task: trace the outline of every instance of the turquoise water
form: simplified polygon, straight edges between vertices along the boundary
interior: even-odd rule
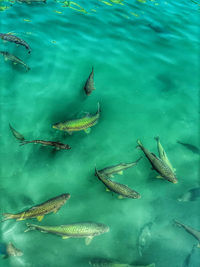
[[[1,114],[0,140],[1,184],[0,204],[1,212],[19,212],[63,193],[70,193],[71,197],[58,213],[45,216],[42,222],[38,222],[34,219],[20,222],[9,220],[1,223],[1,242],[6,243],[11,242],[24,253],[22,257],[11,257],[5,260],[0,260],[0,266],[68,267],[87,266],[90,259],[95,258],[115,259],[127,263],[146,265],[154,262],[157,267],[181,267],[197,240],[173,223],[174,218],[200,231],[199,201],[187,202],[177,202],[178,197],[188,190],[199,186],[199,156],[188,149],[176,143],[177,140],[199,146],[199,15],[199,4],[194,1],[147,1],[141,2],[128,0],[118,4],[108,1],[79,1],[69,7],[63,7],[63,3],[48,0],[47,4],[39,3],[32,4],[1,2],[0,6],[10,6],[7,10],[0,13],[0,32],[5,33],[11,32],[28,42],[32,49],[32,54],[28,54],[24,47],[0,40],[0,50],[8,51],[22,59],[30,66],[31,70],[27,72],[20,66],[4,61],[2,55],[0,72],[1,80],[0,100]],[[24,233],[26,222],[44,225],[58,225],[85,221],[103,222],[110,227],[110,232],[96,237],[87,247],[83,239],[69,239],[63,240],[57,236],[34,231]],[[106,192],[105,187],[94,175],[95,165],[98,169],[124,162],[129,162],[137,160],[142,154],[143,158],[137,165],[125,171],[123,176],[116,175],[114,181],[127,185],[141,194],[141,199],[118,199],[116,194]],[[153,153],[158,154],[154,137],[158,135],[177,174],[178,184],[173,184],[161,179],[155,179],[157,175],[141,151],[136,148],[138,138]],[[90,135],[83,131],[75,133],[71,136],[51,128],[54,123],[83,116],[85,112],[96,113],[98,101],[101,106],[101,114],[98,124],[91,128]],[[9,129],[9,123],[29,140],[37,139],[58,141],[69,144],[73,149],[54,152],[50,147],[28,144],[21,147]],[[142,256],[138,255],[138,237],[143,226],[152,221],[151,239]],[[88,98],[82,89],[93,65],[96,90]],[[199,253],[194,260],[194,267],[199,267]]]

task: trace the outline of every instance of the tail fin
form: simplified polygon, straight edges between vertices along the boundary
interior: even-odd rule
[[[29,231],[34,230],[37,228],[32,224],[26,223],[27,229],[24,230],[24,232],[28,232]]]
[[[12,219],[14,218],[14,214],[8,213],[4,213],[2,214],[4,217],[1,222],[3,222],[7,220]]]
[[[143,147],[143,146],[140,140],[138,138],[137,142],[139,147]]]
[[[154,137],[154,138],[157,142],[160,141],[160,137],[158,136]]]
[[[22,140],[24,141],[21,141],[19,146],[22,146],[29,143],[29,141]]]

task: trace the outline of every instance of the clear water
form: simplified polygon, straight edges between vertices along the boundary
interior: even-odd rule
[[[75,2],[81,7],[71,3],[71,7],[63,7],[63,3],[50,0],[46,3],[32,4],[1,2],[0,6],[8,6],[8,9],[0,13],[0,33],[12,32],[28,42],[33,50],[30,56],[23,47],[0,41],[0,50],[6,50],[24,60],[32,68],[28,73],[21,67],[5,62],[1,55],[0,74],[1,78],[0,103],[1,112],[0,137],[1,186],[0,202],[1,212],[19,212],[62,193],[71,193],[71,198],[57,214],[46,215],[42,222],[28,219],[28,222],[44,225],[57,225],[75,222],[90,221],[105,223],[110,227],[110,232],[94,238],[90,245],[86,246],[83,239],[72,239],[62,240],[60,237],[35,231],[24,233],[26,226],[25,221],[17,222],[11,220],[1,223],[1,241],[5,243],[11,242],[25,254],[21,257],[11,257],[5,260],[0,259],[0,266],[69,267],[88,266],[88,261],[93,258],[112,258],[123,262],[144,265],[154,262],[157,267],[181,267],[197,240],[173,223],[173,218],[200,230],[199,201],[189,202],[178,202],[177,198],[191,188],[199,187],[199,156],[188,149],[176,143],[177,140],[199,146],[199,23],[199,6],[197,1],[138,1],[125,0],[121,4],[96,0]],[[118,199],[116,194],[106,192],[105,187],[94,175],[95,165],[99,169],[122,162],[132,162],[144,154],[135,148],[138,137],[148,149],[157,154],[155,138],[159,134],[162,143],[176,171],[179,183],[173,184],[161,179],[154,179],[157,175],[144,156],[137,166],[126,170],[123,176],[115,175],[115,181],[128,185],[142,195],[141,199]],[[100,102],[102,113],[98,124],[92,128],[89,135],[82,131],[70,136],[51,128],[54,123],[82,116],[86,112],[95,113],[97,109],[97,102]],[[53,153],[51,148],[31,144],[20,147],[17,140],[13,136],[8,126],[8,122],[29,140],[38,139],[60,141],[71,146],[72,150]],[[151,241],[141,258],[138,253],[138,236],[142,227],[149,222],[153,222]],[[96,90],[88,98],[84,95],[83,87],[93,65]],[[198,253],[191,266],[199,267],[200,257]]]

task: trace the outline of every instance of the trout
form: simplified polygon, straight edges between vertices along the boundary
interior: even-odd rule
[[[87,133],[91,132],[90,131],[90,127],[96,125],[100,116],[100,106],[98,102],[98,109],[95,115],[91,115],[89,114],[79,119],[69,120],[65,122],[63,122],[57,123],[52,126],[55,130],[56,129],[63,131],[67,131],[70,134],[75,131],[79,131],[83,130]]]
[[[4,217],[3,221],[11,219],[15,219],[18,221],[24,220],[32,218],[37,218],[38,221],[41,221],[44,217],[44,215],[51,213],[56,213],[66,202],[70,197],[70,194],[66,193],[68,194],[64,194],[57,196],[31,208],[22,212],[16,214],[6,213],[3,214]]]
[[[164,149],[163,148],[160,142],[160,139],[158,135],[157,137],[155,137],[156,142],[157,140],[157,147],[159,155],[159,158],[168,165],[170,169],[174,172],[175,170],[172,166],[172,165],[169,160]]]
[[[11,125],[10,123],[9,125],[10,129],[14,137],[20,141],[24,141],[25,140],[24,136],[15,130]]]
[[[84,88],[86,95],[90,96],[89,95],[91,94],[94,89],[95,91],[94,80],[94,70],[92,66],[92,71],[89,76],[85,84]]]
[[[139,159],[134,162],[130,163],[121,163],[113,166],[107,167],[103,169],[98,171],[100,174],[105,175],[110,178],[111,178],[115,175],[113,174],[118,174],[122,175],[124,170],[125,170],[134,166],[139,162],[142,157],[139,158]]]
[[[104,176],[106,175],[100,174],[95,168],[95,174],[101,182],[105,185],[107,189],[105,190],[110,191],[111,191],[116,193],[120,195],[118,197],[119,199],[124,198],[130,198],[137,199],[141,198],[140,194],[137,192],[133,190],[125,185],[112,181]]]
[[[20,38],[14,35],[10,34],[6,34],[0,33],[0,38],[6,41],[13,42],[18,45],[21,45],[25,47],[28,51],[28,53],[31,53],[31,49],[27,42],[26,42]]]
[[[89,261],[89,264],[94,267],[155,267],[155,264],[154,263],[147,265],[143,266],[145,265],[136,265],[132,264],[122,263],[118,261],[113,260],[105,259],[94,258]]]
[[[30,70],[30,67],[19,58],[13,55],[8,52],[2,51],[0,51],[0,52],[4,57],[5,61],[9,60],[10,61],[14,63],[12,64],[19,64],[23,66],[24,66],[27,71]]]
[[[31,141],[24,141],[20,144],[21,146],[27,144],[31,143],[36,144],[40,144],[44,146],[51,146],[56,148],[54,149],[61,150],[67,150],[72,148],[67,144],[65,144],[58,142],[51,141],[37,140],[33,140]]]
[[[27,223],[27,227],[29,227],[24,231],[26,232],[32,230],[38,230],[42,232],[54,234],[61,236],[62,236],[63,239],[74,238],[86,238],[85,241],[86,245],[90,245],[89,244],[92,240],[94,236],[100,235],[109,231],[109,227],[105,225],[100,223],[88,222],[83,222],[81,223],[76,223],[64,225],[56,226],[41,226]]]
[[[198,247],[200,247],[200,232],[192,228],[191,227],[181,223],[175,220],[173,221],[179,226],[183,228],[189,233],[197,239],[199,243],[198,242]]]
[[[174,173],[169,167],[167,164],[157,157],[156,156],[156,155],[150,152],[144,147],[140,141],[139,139],[137,142],[139,147],[141,148],[147,158],[150,162],[154,170],[155,170],[161,175],[156,177],[159,178],[164,178],[164,179],[169,181],[175,184],[176,183],[178,182],[176,177]]]

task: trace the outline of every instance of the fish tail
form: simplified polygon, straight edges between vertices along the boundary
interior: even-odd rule
[[[137,142],[138,146],[136,146],[142,148],[143,146],[140,140],[138,138]]]
[[[101,111],[100,104],[99,101],[97,104],[98,108],[97,113],[98,115]]]
[[[35,230],[36,229],[35,225],[27,223],[26,222],[27,229],[24,230],[24,232],[29,232],[27,231]]]
[[[15,218],[15,215],[10,213],[3,213],[2,215],[4,216],[4,220],[3,218],[2,222],[7,220]]]
[[[20,146],[22,146],[31,142],[24,140],[23,140],[21,141],[20,142]]]
[[[173,220],[176,225],[181,227],[183,225],[181,223],[174,219],[175,220]]]
[[[158,136],[154,137],[154,138],[157,142],[160,141],[160,137]]]
[[[142,156],[136,160],[135,163],[137,164],[142,158]]]

